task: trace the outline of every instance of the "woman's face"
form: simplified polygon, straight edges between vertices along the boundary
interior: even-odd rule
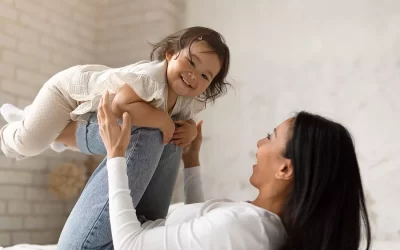
[[[293,174],[291,161],[283,156],[283,155],[286,150],[286,145],[291,136],[292,126],[294,119],[288,119],[276,128],[264,138],[258,141],[257,146],[258,150],[256,155],[257,163],[253,167],[253,173],[250,178],[250,182],[252,185],[260,190],[266,188],[270,188],[278,181],[291,180]]]

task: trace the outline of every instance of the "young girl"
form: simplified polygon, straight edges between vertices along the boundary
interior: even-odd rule
[[[217,32],[211,29],[203,27],[192,27],[180,31],[165,38],[154,45],[150,56],[152,61],[143,61],[120,68],[111,68],[101,65],[80,65],[72,67],[56,74],[46,82],[25,114],[22,120],[18,121],[14,118],[22,111],[9,104],[2,106],[1,113],[9,123],[0,130],[1,151],[8,157],[17,159],[37,155],[46,150],[57,138],[71,120],[78,120],[81,115],[90,112],[95,112],[102,94],[106,91],[110,91],[110,101],[113,113],[121,119],[124,112],[128,112],[132,120],[132,126],[158,128],[163,132],[164,143],[169,143],[174,134],[175,124],[170,116],[175,116],[180,120],[190,120],[197,113],[204,108],[207,102],[212,102],[226,92],[227,84],[225,80],[229,68],[230,52],[222,36]],[[173,136],[179,146],[190,143],[197,135],[190,133],[185,133],[178,137]]]

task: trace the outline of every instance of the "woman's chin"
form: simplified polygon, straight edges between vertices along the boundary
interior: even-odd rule
[[[255,185],[256,181],[255,183],[255,178],[254,173],[250,176],[249,181],[252,186],[257,188],[256,183]]]

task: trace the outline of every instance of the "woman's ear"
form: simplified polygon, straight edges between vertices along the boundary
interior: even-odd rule
[[[291,162],[291,160],[286,160],[284,165],[282,165],[279,169],[279,170],[276,174],[276,178],[282,180],[289,180],[293,178],[294,173],[293,166]]]

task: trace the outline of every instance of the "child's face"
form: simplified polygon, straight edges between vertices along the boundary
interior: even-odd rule
[[[191,56],[189,54],[189,49],[187,48],[181,51],[180,54],[168,54],[166,55],[168,63],[167,72],[167,77],[168,83],[173,92],[180,96],[189,96],[193,97],[201,95],[208,87],[215,77],[219,72],[221,68],[221,64],[217,54],[210,51],[213,51],[205,41],[199,41],[193,43],[190,50]]]

